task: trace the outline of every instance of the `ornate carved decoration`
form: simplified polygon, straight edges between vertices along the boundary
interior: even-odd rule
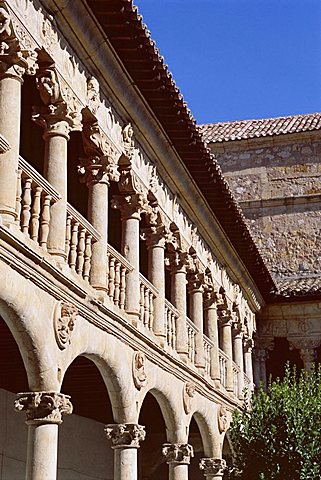
[[[188,257],[188,253],[183,251],[176,251],[172,252],[167,252],[166,254],[165,263],[166,267],[172,272],[175,272],[182,271],[186,272],[187,267],[189,264]]]
[[[85,123],[83,129],[82,134],[84,149],[87,156],[86,158],[80,160],[80,165],[78,165],[78,172],[81,176],[83,181],[88,185],[101,182],[109,183],[109,181],[118,181],[120,175],[118,171],[118,166],[119,154],[114,146],[101,129],[96,121],[95,123]]]
[[[162,448],[162,453],[165,457],[166,464],[173,463],[180,464],[189,465],[190,461],[190,458],[194,456],[194,452],[192,446],[188,444],[177,443],[173,444],[165,443]]]
[[[128,160],[132,160],[131,159],[134,153],[135,147],[133,136],[134,136],[134,132],[131,124],[130,123],[124,127],[122,131],[122,137],[125,154]]]
[[[151,209],[147,199],[144,195],[140,194],[134,194],[132,195],[118,196],[114,196],[111,202],[112,208],[119,209],[121,213],[122,220],[124,220],[131,217],[140,218],[140,214],[143,212],[147,212]]]
[[[54,314],[53,321],[55,336],[58,346],[62,350],[66,348],[70,345],[72,332],[74,329],[75,321],[78,314],[78,309],[73,305],[69,303],[63,302],[59,302],[56,307]]]
[[[222,405],[219,405],[217,410],[218,428],[220,433],[222,433],[226,432],[228,428],[228,424],[227,411],[225,407],[221,404]]]
[[[52,424],[58,424],[62,423],[62,414],[71,414],[73,409],[69,396],[61,393],[53,392],[26,392],[24,393],[19,393],[14,405],[15,410],[19,412],[24,410],[26,413],[26,423],[31,425]]]
[[[0,9],[0,78],[5,75],[7,75],[21,79],[25,73],[30,75],[34,75],[38,67],[37,63],[37,54],[31,48],[32,43],[29,42],[27,38],[27,33],[17,22],[13,22],[7,9],[5,3],[2,2]]]
[[[199,466],[200,470],[203,470],[204,472],[205,477],[209,476],[211,477],[214,475],[219,476],[223,476],[224,472],[226,468],[226,462],[224,459],[208,458],[202,458],[200,461]]]
[[[42,33],[43,41],[42,43],[44,47],[47,51],[48,53],[52,53],[53,49],[53,47],[57,45],[58,43],[58,36],[56,27],[53,16],[46,14],[42,24]]]
[[[108,439],[111,440],[113,449],[130,448],[139,448],[140,442],[144,440],[146,435],[145,427],[137,424],[107,424],[105,430],[105,432]]]
[[[193,382],[189,381],[184,384],[183,391],[183,404],[185,413],[188,414],[191,412],[192,406],[192,398],[193,398],[195,394],[196,386]]]
[[[133,376],[133,380],[136,388],[139,390],[147,385],[147,375],[145,370],[145,366],[146,362],[145,355],[143,352],[138,351],[134,353],[133,358],[132,372]]]
[[[252,353],[252,351],[254,347],[254,342],[252,338],[244,338],[243,345],[245,354],[246,353]]]
[[[59,76],[57,70],[51,65],[50,67],[40,68],[37,77],[37,87],[41,99],[45,106],[38,107],[34,107],[34,112],[32,117],[34,121],[44,127],[48,133],[59,133],[68,137],[69,130],[81,130],[82,126],[81,119],[81,105],[70,88],[63,79]]]
[[[317,337],[287,337],[288,342],[289,341],[290,345],[290,349],[297,349],[301,350],[306,349],[315,349],[319,347],[321,343],[321,338],[316,336]]]
[[[165,225],[165,221],[163,216],[157,204],[150,207],[146,217],[149,227],[143,230],[141,237],[142,239],[146,240],[146,245],[148,249],[154,246],[159,246],[165,248],[166,242],[170,235],[169,229]]]
[[[159,183],[156,166],[152,166],[150,170],[149,177],[149,189],[152,193],[156,193],[158,189],[159,185]]]
[[[189,293],[192,293],[198,291],[203,292],[204,290],[204,286],[205,282],[204,273],[200,272],[197,272],[193,273],[189,273],[187,276],[188,285],[188,289]]]
[[[119,186],[119,189],[122,194],[127,195],[141,194],[147,197],[147,191],[139,178],[136,174],[131,167],[121,167]]]
[[[100,105],[100,100],[99,91],[100,89],[98,80],[94,77],[93,76],[87,79],[87,103],[90,110],[95,114],[97,112]]]

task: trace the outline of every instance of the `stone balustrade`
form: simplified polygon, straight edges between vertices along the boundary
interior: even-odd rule
[[[157,290],[144,276],[140,274],[139,276],[140,284],[140,310],[139,317],[144,326],[149,330],[153,332],[154,316],[154,301],[158,294]]]
[[[167,345],[173,349],[176,349],[176,327],[177,321],[179,317],[179,313],[171,303],[167,300],[165,300],[165,316],[164,314],[165,321],[166,343]]]
[[[203,335],[204,352],[205,364],[205,375],[210,375],[211,365],[211,349],[214,345],[212,341],[204,334]]]
[[[199,331],[198,329],[190,319],[186,317],[186,322],[188,337],[188,358],[194,365],[195,363],[195,353],[196,349],[195,346],[196,340],[196,336]]]
[[[21,157],[19,159],[19,166],[17,174],[16,201],[16,222],[22,232],[28,237],[46,250],[50,224],[50,211],[51,207],[60,197],[57,191],[32,167]]]
[[[220,377],[221,386],[226,387],[227,369],[228,356],[221,350],[219,348],[219,357]]]
[[[238,396],[239,394],[239,380],[240,368],[234,361],[232,365],[233,371],[233,392],[235,396]]]
[[[133,270],[133,268],[127,260],[118,252],[110,245],[107,245],[107,277],[106,281],[107,287],[107,291],[110,302],[115,306],[122,310],[125,310],[126,288],[126,277],[129,272]]]

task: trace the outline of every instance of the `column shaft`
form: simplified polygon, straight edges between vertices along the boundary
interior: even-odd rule
[[[188,480],[188,465],[182,464],[169,463],[169,480]]]
[[[100,240],[93,243],[92,248],[90,282],[93,287],[104,292],[107,292],[107,257],[108,207],[108,182],[92,182],[89,186],[88,217],[88,219],[101,236]]]
[[[0,133],[4,136],[11,146],[10,150],[1,154],[0,169],[0,213],[4,224],[9,224],[14,222],[16,218],[15,205],[19,152],[20,136],[21,96],[21,87],[22,79],[18,76],[4,76],[0,81]]]
[[[248,377],[250,381],[251,387],[253,384],[253,370],[252,355],[252,351],[251,349],[247,349],[245,352],[244,356],[245,364],[245,372]]]
[[[164,245],[151,245],[148,250],[148,258],[149,266],[148,264],[149,279],[151,283],[155,286],[159,293],[154,302],[154,321],[153,330],[155,334],[161,337],[165,337],[166,333],[164,329],[165,309],[165,273],[164,250]]]
[[[140,215],[137,213],[131,216],[122,218],[122,254],[133,267],[132,271],[128,273],[126,283],[126,312],[138,318],[139,317],[140,293],[139,268],[139,235]]]
[[[55,480],[57,473],[57,460],[58,438],[58,424],[45,424],[43,425],[28,425],[28,432],[27,462],[26,469],[26,480]]]
[[[215,303],[212,303],[205,311],[208,333],[209,339],[212,341],[213,345],[211,349],[211,356],[210,375],[213,380],[218,384],[220,381],[219,353],[218,321],[217,312]]]
[[[119,448],[114,450],[114,480],[137,480],[137,448]]]
[[[190,290],[190,303],[191,319],[199,331],[196,335],[195,340],[195,364],[200,370],[204,370],[205,366],[204,350],[203,329],[203,294],[202,290]]]
[[[243,398],[244,382],[244,371],[243,350],[243,337],[241,333],[236,333],[234,336],[234,348],[235,362],[238,366],[240,369],[240,371],[238,375],[238,394],[239,398]]]
[[[171,286],[172,302],[179,312],[180,316],[177,323],[176,342],[176,350],[180,355],[183,360],[187,360],[188,356],[188,339],[186,321],[186,313],[187,309],[186,300],[186,275],[185,268],[181,270],[174,270],[171,274]]]
[[[233,392],[233,365],[232,360],[233,356],[232,347],[232,337],[231,326],[230,322],[222,323],[222,348],[224,352],[228,357],[227,361],[226,384],[226,389],[231,392]]]
[[[58,191],[62,198],[55,203],[51,208],[50,229],[48,239],[48,251],[59,260],[66,260],[65,247],[66,219],[67,211],[67,146],[69,126],[67,122],[63,121],[58,121],[54,124],[57,129],[46,131],[44,135],[45,143],[45,157],[44,176],[53,187]],[[51,123],[50,127],[54,126]]]

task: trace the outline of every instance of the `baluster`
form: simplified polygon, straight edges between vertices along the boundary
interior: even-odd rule
[[[32,205],[31,214],[31,239],[35,241],[38,241],[39,226],[39,220],[41,209],[41,201],[42,187],[38,186],[37,186],[35,190],[35,192]]]
[[[150,308],[149,301],[149,292],[147,287],[145,287],[144,292],[144,326],[148,328],[149,326],[149,306]]]
[[[110,260],[111,256],[109,252],[107,250],[107,257],[106,262],[107,260],[106,277],[106,282],[108,293],[108,297],[109,295],[109,275],[110,267],[109,269]]]
[[[115,259],[114,257],[110,257],[109,272],[109,296],[110,300],[114,303],[114,299],[115,283]]]
[[[123,266],[121,266],[120,288],[120,300],[119,305],[120,309],[124,310],[125,306],[126,285],[126,268]]]
[[[114,298],[114,302],[117,307],[119,307],[120,288],[120,267],[121,265],[119,261],[117,260],[115,264],[115,285]]]
[[[22,204],[21,227],[22,232],[26,234],[28,234],[30,218],[31,196],[31,191],[32,179],[28,178],[27,178],[24,185],[23,189]]]
[[[144,285],[142,284],[140,284],[140,320],[143,321],[144,319]]]
[[[166,337],[166,342],[169,346],[168,337],[168,315],[169,309],[165,303],[164,320],[164,329]]]
[[[81,227],[78,240],[77,265],[77,269],[76,267],[77,273],[78,275],[82,276],[83,273],[84,259],[85,243],[86,229],[83,227]]]
[[[16,221],[19,226],[20,224],[21,204],[22,186],[21,184],[22,180],[21,176],[22,174],[22,170],[20,169],[18,169],[17,173],[17,177],[16,196],[16,206],[15,208],[17,216],[17,220]]]
[[[65,249],[67,260],[69,257],[70,249],[72,225],[72,218],[70,214],[67,214],[66,225],[66,232],[65,245]]]
[[[173,335],[173,329],[172,325],[173,319],[173,314],[170,310],[169,313],[169,344],[173,349],[173,344],[174,340]]]
[[[176,337],[176,319],[175,314],[173,314],[171,315],[172,321],[171,323],[172,327],[172,345],[171,345],[173,349],[175,349]]]
[[[40,223],[40,246],[45,249],[47,249],[47,242],[49,233],[50,217],[51,195],[45,195],[43,203],[41,218]]]
[[[89,277],[91,265],[92,245],[92,235],[88,233],[86,236],[86,242],[84,256],[84,262],[83,277],[86,282],[90,281],[89,280]]]
[[[195,333],[193,330],[192,335],[192,361],[194,364],[195,358]]]
[[[71,270],[75,271],[76,267],[77,253],[78,235],[79,223],[75,220],[72,224],[71,242],[70,246],[70,250],[69,263]]]
[[[154,296],[152,292],[149,292],[149,328],[152,332],[153,329],[154,317]]]

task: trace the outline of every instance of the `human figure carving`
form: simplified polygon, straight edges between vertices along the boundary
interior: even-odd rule
[[[186,414],[190,413],[192,405],[192,400],[190,400],[194,397],[196,388],[194,383],[192,382],[187,382],[184,384],[183,393],[183,400],[184,410]]]
[[[145,354],[139,351],[134,353],[133,360],[133,378],[135,386],[138,390],[147,385],[147,375],[145,369]]]

